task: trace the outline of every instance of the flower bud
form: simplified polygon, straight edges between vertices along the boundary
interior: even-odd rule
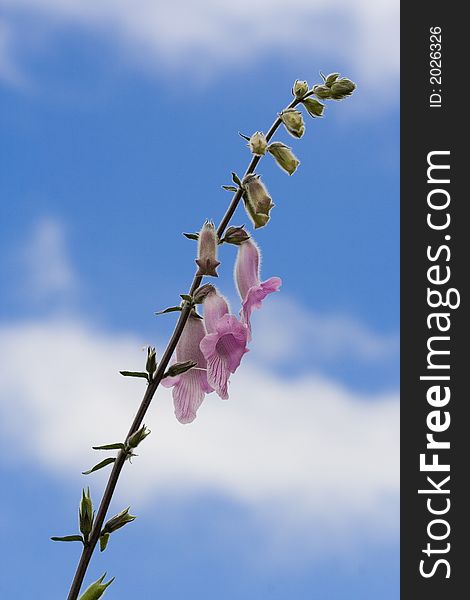
[[[156,356],[156,351],[154,347],[149,346],[147,349],[147,355],[146,370],[148,374],[152,376],[154,373],[157,367]]]
[[[217,277],[216,267],[221,264],[217,259],[218,240],[214,225],[211,221],[206,221],[199,234],[198,243],[198,257],[195,261],[199,268],[196,274],[197,276],[201,276],[205,275]]]
[[[283,110],[280,114],[280,117],[288,132],[294,137],[299,138],[303,136],[305,129],[303,118],[301,112],[295,109],[291,108]]]
[[[135,432],[128,438],[127,442],[127,446],[133,449],[137,447],[151,432],[144,424],[139,430]]]
[[[115,578],[110,579],[107,583],[104,584],[103,581],[106,576],[106,572],[104,575],[95,582],[91,584],[80,598],[79,600],[97,600],[102,597],[107,587],[112,584]]]
[[[245,230],[243,226],[230,226],[227,230],[223,239],[227,243],[238,245],[248,240],[250,237],[249,233]]]
[[[261,156],[265,154],[267,149],[268,144],[264,133],[260,132],[255,132],[251,137],[248,144],[251,151],[254,155]]]
[[[351,95],[356,87],[355,83],[350,80],[346,78],[341,78],[333,83],[331,86],[331,98],[337,100],[341,100]]]
[[[309,114],[313,117],[319,117],[323,116],[324,109],[324,105],[314,98],[308,97],[302,101],[305,107]]]
[[[128,507],[107,521],[100,535],[108,534],[112,533],[120,528],[138,518],[129,514],[130,507]]]
[[[295,156],[290,148],[284,144],[280,142],[274,142],[269,145],[268,150],[270,154],[274,157],[278,165],[290,175],[292,175],[296,170],[300,162]]]
[[[82,491],[82,497],[79,508],[79,526],[80,530],[83,535],[85,542],[88,540],[88,537],[92,529],[94,517],[92,502],[90,495],[90,491],[88,487],[86,494],[84,488]]]
[[[324,78],[324,85],[328,86],[326,87],[331,87],[334,82],[338,79],[340,74],[338,73],[332,73],[325,77]]]
[[[246,211],[256,229],[264,226],[268,223],[270,218],[269,213],[274,206],[265,186],[260,180],[260,176],[255,174],[251,174],[244,177],[242,184],[244,191],[244,198]]]
[[[331,99],[331,91],[329,87],[325,85],[318,85],[314,86],[313,91],[316,96],[321,99]]]
[[[303,80],[296,80],[293,86],[292,91],[293,95],[297,98],[301,99],[309,90],[309,86],[307,81]]]

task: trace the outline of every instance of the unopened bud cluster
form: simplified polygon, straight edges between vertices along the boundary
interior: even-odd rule
[[[340,78],[339,73],[333,73],[324,78],[324,83],[321,85],[314,86],[313,91],[316,96],[321,99],[326,99],[341,100],[351,95],[356,88],[355,83],[346,78]]]

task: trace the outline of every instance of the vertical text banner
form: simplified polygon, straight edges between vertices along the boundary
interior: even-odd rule
[[[401,11],[401,599],[455,600],[470,596],[468,580],[470,570],[468,542],[470,531],[470,394],[464,380],[470,369],[468,282],[470,278],[470,193],[462,184],[470,170],[466,163],[470,154],[462,145],[469,128],[469,80],[465,63],[468,55],[466,25],[461,6],[455,3],[431,1],[422,4],[402,3]]]

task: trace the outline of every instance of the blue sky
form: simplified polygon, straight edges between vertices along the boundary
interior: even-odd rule
[[[299,142],[281,131],[275,138],[291,145],[303,163],[294,177],[287,177],[267,156],[258,167],[276,205],[269,226],[255,234],[263,253],[263,276],[280,275],[284,286],[255,316],[252,348],[232,381],[231,399],[226,403],[209,395],[195,423],[184,427],[175,422],[168,391],[160,391],[147,417],[152,433],[133,465],[127,468],[113,506],[116,512],[131,503],[138,520],[113,536],[108,550],[91,564],[90,581],[106,571],[117,578],[105,597],[121,599],[138,590],[142,597],[252,599],[387,599],[398,598],[398,187],[397,7],[395,3],[294,1],[288,12],[278,0],[230,7],[212,0],[202,0],[196,13],[188,0],[177,3],[41,0],[5,1],[0,23],[0,188],[2,212],[0,223],[0,420],[3,480],[8,482],[1,497],[0,529],[10,548],[3,548],[0,595],[18,598],[64,598],[77,558],[78,546],[52,544],[49,535],[74,533],[80,488],[89,483],[97,501],[104,477],[85,480],[79,472],[96,460],[89,446],[122,438],[142,392],[141,382],[121,381],[116,371],[141,367],[145,343],[162,350],[174,316],[153,317],[155,310],[174,304],[192,279],[195,246],[180,233],[199,229],[205,218],[220,219],[230,198],[219,186],[230,181],[230,171],[244,172],[250,154],[238,134],[267,129],[278,111],[290,101],[290,88],[296,77],[317,83],[319,71],[338,71],[358,82],[358,92],[344,103],[328,103],[323,120],[306,118],[307,132]],[[238,311],[232,276],[235,249],[222,247],[219,286]],[[249,223],[241,208],[233,222]]]

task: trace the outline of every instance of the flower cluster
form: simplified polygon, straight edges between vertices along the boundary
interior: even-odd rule
[[[232,315],[227,301],[214,286],[206,284],[202,298],[203,320],[193,311],[188,320],[176,347],[176,362],[192,361],[196,366],[177,376],[167,376],[162,381],[162,385],[173,388],[173,397],[176,416],[181,423],[188,423],[193,421],[205,395],[214,391],[223,399],[228,399],[229,378],[239,367],[252,335],[250,318],[253,310],[260,308],[263,300],[271,293],[277,291],[281,285],[281,278],[272,277],[265,281],[260,281],[260,250],[251,237],[238,244],[238,252],[235,267],[235,281],[242,303],[239,317]]]

